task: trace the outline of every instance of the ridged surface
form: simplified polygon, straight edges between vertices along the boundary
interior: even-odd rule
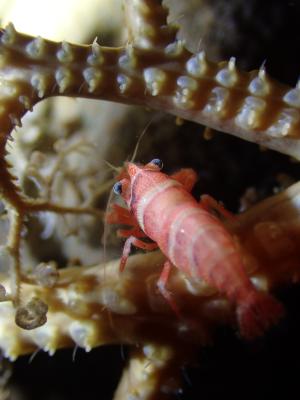
[[[298,139],[300,135],[300,89],[298,85],[294,88],[279,84],[268,76],[263,66],[259,70],[248,73],[239,71],[236,67],[234,58],[217,64],[208,61],[203,51],[193,54],[186,50],[183,42],[175,39],[175,28],[166,28],[165,22],[166,12],[154,2],[146,1],[128,2],[128,12],[131,17],[138,21],[138,28],[133,30],[132,34],[135,39],[123,48],[107,48],[99,46],[96,42],[89,46],[72,45],[66,42],[56,43],[38,37],[36,38],[17,33],[11,24],[1,34],[1,62],[4,75],[12,86],[8,89],[10,101],[19,102],[22,98],[22,108],[9,115],[14,124],[20,119],[25,107],[29,108],[39,99],[55,95],[97,98],[132,104],[139,104],[161,109],[176,115],[246,139],[294,156],[299,158]],[[5,110],[7,99],[7,95],[2,101]]]
[[[0,303],[0,346],[7,357],[14,359],[20,355],[40,348],[52,354],[60,347],[79,345],[88,351],[98,345],[112,343],[140,343],[157,342],[162,344],[181,341],[200,345],[211,339],[211,328],[225,322],[232,323],[235,312],[226,300],[220,297],[216,290],[201,282],[189,281],[174,268],[168,286],[186,316],[195,322],[196,326],[186,327],[189,334],[181,333],[183,321],[179,320],[156,289],[156,283],[161,270],[163,259],[159,252],[131,257],[125,271],[120,277],[118,259],[102,266],[61,269],[59,279],[52,288],[43,288],[37,285],[24,283],[22,287],[23,294],[28,298],[39,297],[49,306],[48,321],[43,327],[27,331],[16,326],[14,322],[14,310],[9,302]],[[297,282],[299,278],[298,260],[299,256],[299,212],[300,184],[295,184],[284,192],[266,200],[239,217],[227,227],[236,235],[249,274],[255,286],[262,290],[268,291],[273,287],[290,281]],[[5,285],[6,279],[2,277],[1,282]],[[195,327],[196,333],[192,334]]]
[[[9,245],[15,258],[15,269],[11,275],[18,275],[19,249],[23,219],[33,211],[51,210],[67,214],[67,208],[35,203],[23,197],[6,161],[7,144],[12,128],[20,125],[22,116],[42,99],[53,96],[85,97],[149,106],[235,135],[296,157],[300,159],[299,138],[299,85],[293,88],[282,85],[268,77],[264,68],[249,73],[238,71],[234,58],[218,64],[210,62],[202,51],[194,55],[187,51],[183,42],[176,40],[176,28],[166,26],[167,10],[161,8],[158,1],[137,1],[127,2],[128,17],[132,24],[131,35],[128,45],[121,48],[107,48],[99,46],[96,41],[87,47],[64,42],[58,43],[18,33],[11,24],[0,35],[0,67],[1,71],[0,110],[1,139],[0,144],[0,192],[17,226],[11,232]],[[125,373],[116,397],[148,399],[155,393],[159,393],[163,384],[162,376],[174,358],[179,357],[171,350],[202,345],[211,339],[211,329],[223,323],[232,323],[236,315],[225,300],[203,282],[189,282],[181,275],[172,274],[170,288],[176,295],[176,300],[187,316],[196,321],[196,328],[190,328],[176,318],[157,292],[155,284],[160,271],[159,255],[152,255],[133,258],[121,280],[118,270],[118,262],[113,262],[102,271],[99,267],[65,270],[51,290],[32,284],[23,277],[21,294],[23,299],[39,298],[49,306],[48,323],[31,331],[18,328],[15,323],[15,309],[10,301],[0,303],[0,346],[7,357],[14,359],[20,355],[42,349],[52,354],[59,348],[77,345],[89,351],[93,347],[109,343],[143,344],[144,356],[135,354]],[[229,227],[237,236],[241,251],[248,263],[253,282],[259,288],[268,292],[273,285],[299,281],[298,261],[299,257],[299,184],[289,190],[263,203],[239,218],[235,226]],[[10,293],[18,296],[21,276],[14,277]],[[156,361],[160,367],[145,373],[147,359]],[[6,275],[1,281],[5,287],[9,287]],[[130,385],[132,381],[139,390],[135,393]],[[163,358],[165,347],[171,358]],[[131,21],[138,21],[137,26]]]

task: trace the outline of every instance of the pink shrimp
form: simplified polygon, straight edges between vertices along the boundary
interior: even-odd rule
[[[114,193],[121,194],[127,205],[129,210],[116,205],[108,218],[108,223],[118,223],[132,225],[130,229],[118,231],[120,235],[127,238],[124,247],[120,266],[123,271],[132,245],[147,250],[152,250],[159,247],[167,258],[158,282],[158,289],[178,314],[178,309],[166,287],[172,264],[184,272],[187,276],[196,279],[202,278],[210,285],[215,287],[237,306],[237,317],[241,335],[248,340],[260,335],[273,324],[277,322],[283,314],[283,306],[269,294],[256,290],[245,271],[240,252],[232,236],[221,221],[210,210],[215,209],[226,218],[231,214],[212,198],[206,195],[201,197],[199,204],[190,193],[197,179],[196,173],[190,169],[183,169],[171,176],[161,173],[162,163],[157,158],[144,166],[140,166],[130,162],[126,163],[127,176],[115,184]],[[153,243],[143,242],[143,237],[151,238]]]

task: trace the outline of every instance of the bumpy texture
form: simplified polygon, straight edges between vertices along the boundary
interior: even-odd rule
[[[193,55],[186,49],[183,42],[176,39],[176,30],[174,26],[166,24],[166,11],[157,4],[145,1],[128,3],[127,9],[132,29],[129,44],[123,48],[111,48],[101,47],[95,42],[90,46],[78,46],[66,42],[54,43],[38,37],[34,38],[17,32],[11,24],[2,33],[1,41],[3,74],[7,71],[6,84],[3,89],[3,112],[6,116],[3,129],[6,131],[19,124],[20,117],[40,99],[55,95],[62,95],[103,99],[132,104],[139,104],[163,110],[184,118],[201,123],[294,156],[298,158],[298,142],[300,122],[299,112],[300,102],[299,85],[293,88],[282,85],[268,77],[263,66],[257,71],[247,73],[237,70],[233,56],[229,61],[214,64],[207,59],[203,50]],[[15,78],[12,71],[18,71]]]
[[[7,357],[14,359],[20,355],[40,349],[53,353],[58,348],[77,345],[88,351],[95,346],[113,343],[140,344],[141,348],[134,353],[114,398],[142,399],[165,398],[178,391],[177,387],[168,383],[171,375],[178,381],[178,367],[190,359],[194,349],[210,340],[213,327],[228,323],[235,326],[236,313],[217,292],[200,281],[197,286],[178,273],[171,278],[170,287],[187,317],[187,321],[178,321],[156,291],[155,283],[160,270],[160,254],[133,257],[121,280],[118,271],[118,262],[90,268],[68,268],[57,276],[54,268],[47,263],[42,269],[46,276],[37,272],[38,276],[27,275],[21,271],[20,245],[27,216],[43,212],[86,214],[97,219],[102,216],[102,211],[89,205],[69,207],[57,204],[47,198],[34,200],[25,196],[15,179],[6,156],[12,129],[21,124],[21,119],[40,100],[56,95],[109,100],[129,104],[144,105],[210,126],[299,158],[299,92],[299,85],[293,88],[282,85],[268,77],[264,68],[248,73],[238,71],[234,57],[218,64],[209,61],[203,51],[193,54],[185,48],[185,44],[176,38],[177,28],[166,23],[167,10],[154,0],[128,0],[126,4],[127,20],[131,27],[127,46],[120,48],[101,47],[96,40],[89,46],[55,42],[18,33],[11,24],[1,31],[0,56],[1,79],[0,100],[0,191],[11,222],[6,248],[12,259],[10,283],[5,275],[1,281],[7,292],[2,287],[0,346]],[[261,290],[268,291],[274,286],[298,279],[299,184],[238,217],[236,224],[227,227],[234,233],[254,283]],[[15,318],[18,324],[27,330],[16,327]],[[185,349],[185,357],[179,349]]]

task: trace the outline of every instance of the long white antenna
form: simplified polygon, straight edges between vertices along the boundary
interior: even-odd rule
[[[144,128],[138,139],[131,158],[130,162],[134,162],[140,144],[149,127],[155,119],[156,117],[157,119],[157,114],[155,114],[148,122]]]

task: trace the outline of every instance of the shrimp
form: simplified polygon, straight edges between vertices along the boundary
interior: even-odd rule
[[[237,319],[241,335],[246,339],[253,339],[263,334],[269,327],[277,322],[283,314],[283,307],[277,300],[270,295],[255,288],[245,270],[240,252],[234,239],[222,222],[211,210],[214,209],[225,218],[229,218],[231,214],[210,196],[204,195],[198,203],[190,193],[197,179],[196,173],[191,169],[182,169],[170,176],[161,172],[162,161],[155,159],[143,166],[128,161],[125,165],[125,172],[120,180],[114,186],[114,192],[122,196],[128,207],[127,209],[115,204],[107,219],[108,223],[119,223],[131,226],[130,229],[119,230],[119,236],[127,237],[120,263],[120,271],[124,269],[132,246],[146,250],[160,249],[167,258],[157,284],[159,290],[178,315],[180,313],[166,285],[173,265],[190,277],[196,280],[203,279],[210,285],[216,288],[223,294],[237,307]],[[152,239],[151,243],[140,240],[145,237]]]

